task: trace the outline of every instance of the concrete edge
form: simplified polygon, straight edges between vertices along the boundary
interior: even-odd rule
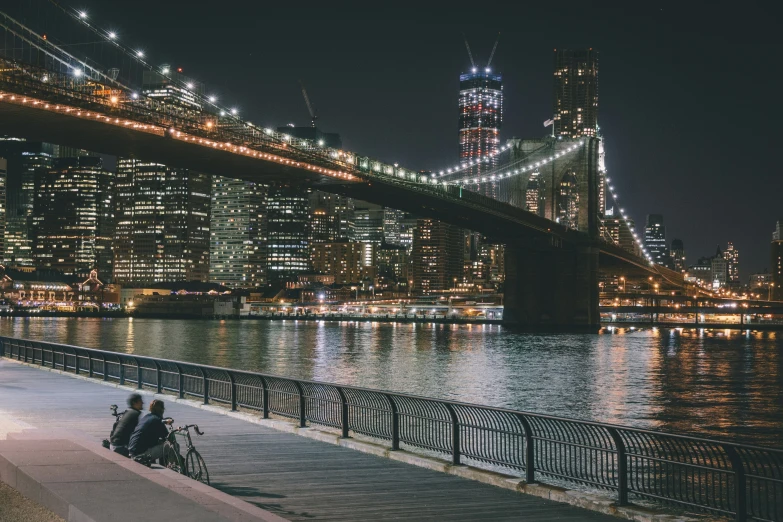
[[[190,399],[181,399],[173,395],[163,394],[73,373],[3,357],[2,360],[120,389],[139,393],[164,400],[199,408],[284,432],[293,434],[400,462],[448,474],[521,493],[538,497],[637,522],[700,522],[723,521],[728,519],[713,516],[701,517],[673,514],[662,509],[654,509],[636,505],[617,506],[613,498],[603,494],[570,489],[538,482],[530,485],[519,477],[486,470],[467,465],[453,465],[448,460],[420,455],[404,450],[394,450],[363,437],[343,439],[339,433],[310,427],[301,428],[288,419],[278,418],[265,419],[250,413],[236,411]]]

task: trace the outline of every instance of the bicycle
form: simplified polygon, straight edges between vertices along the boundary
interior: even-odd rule
[[[198,425],[193,424],[180,427],[175,429],[170,428],[166,441],[164,442],[163,455],[166,467],[172,470],[209,485],[209,475],[205,462],[193,445],[190,433],[190,427],[200,436],[205,434],[199,430]],[[181,456],[180,445],[177,439],[178,435],[186,440],[186,453],[184,458]]]

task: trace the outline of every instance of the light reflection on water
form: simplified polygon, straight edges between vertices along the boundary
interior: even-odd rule
[[[294,377],[355,385],[572,417],[779,446],[783,446],[783,337],[778,332],[749,332],[696,329],[615,329],[599,335],[539,335],[515,333],[499,326],[281,321],[200,321],[141,319],[1,318],[0,334],[264,372]]]

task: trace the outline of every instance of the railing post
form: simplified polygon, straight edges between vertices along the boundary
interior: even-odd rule
[[[92,357],[91,351],[87,353],[88,359],[88,375],[91,379],[93,376]]]
[[[230,382],[230,393],[231,407],[231,411],[237,411],[238,402],[237,395],[237,387],[235,379],[232,372],[228,371],[227,374],[229,378]]]
[[[180,365],[176,363],[178,374],[178,387],[179,397],[180,399],[184,398],[185,394],[184,385],[184,377],[182,369]]]
[[[525,434],[525,445],[526,483],[531,484],[536,483],[535,474],[535,441],[534,441],[532,429],[528,420],[523,415],[519,415],[518,417],[523,427]]]
[[[52,355],[52,369],[56,369],[56,365],[55,352],[54,346],[50,345],[51,346],[50,350]]]
[[[27,363],[28,356],[27,355],[27,342],[23,343],[24,349],[23,358],[23,362]]]
[[[42,368],[45,364],[44,349],[42,344],[38,343],[41,353],[40,363],[39,363]]]
[[[106,358],[106,353],[102,354],[102,364],[103,380],[106,381],[108,380],[108,366]]]
[[[299,428],[306,428],[306,414],[305,410],[306,406],[304,394],[302,387],[298,381],[292,381],[295,385],[298,390],[299,396]]]
[[[119,371],[119,384],[124,386],[125,382],[125,370],[122,357],[118,355]]]
[[[628,484],[627,461],[626,449],[624,442],[616,428],[608,427],[607,429],[617,448],[618,474],[618,506],[623,506],[628,504]]]
[[[341,399],[341,418],[342,438],[349,438],[349,415],[348,404],[347,399],[343,390],[339,387],[336,387]]]
[[[263,377],[260,377],[262,385],[262,414],[264,419],[269,419],[269,404],[268,387],[266,381]]]
[[[75,348],[73,351],[75,362],[74,366],[75,366],[74,370],[77,375],[80,373],[79,364],[79,356],[78,352]]]
[[[203,404],[209,404],[209,380],[207,376],[207,372],[202,368],[198,367],[202,374],[203,384]]]
[[[460,465],[460,459],[461,455],[460,448],[460,435],[459,422],[454,408],[449,403],[444,403],[444,405],[448,410],[452,420],[452,442],[453,448],[452,461],[453,465]]]
[[[137,389],[142,389],[143,385],[142,367],[139,361],[136,357],[134,357],[134,361],[136,365],[137,371]]]
[[[158,362],[153,360],[154,363],[156,367],[156,391],[159,395],[163,393],[162,382],[162,373],[160,365]]]
[[[745,522],[747,519],[747,498],[745,469],[741,458],[735,447],[728,445],[723,446],[731,463],[735,478],[735,495],[734,502],[736,510],[735,520],[738,522]]]
[[[392,450],[394,451],[399,450],[400,440],[400,436],[399,413],[398,408],[396,404],[391,395],[386,394],[386,397],[390,404],[392,412]]]

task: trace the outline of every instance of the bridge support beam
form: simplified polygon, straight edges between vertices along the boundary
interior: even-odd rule
[[[582,246],[571,248],[526,249],[507,245],[505,252],[505,272],[504,323],[510,326],[533,331],[573,331],[596,332],[600,329],[598,282],[598,262],[599,248],[591,246]]]

